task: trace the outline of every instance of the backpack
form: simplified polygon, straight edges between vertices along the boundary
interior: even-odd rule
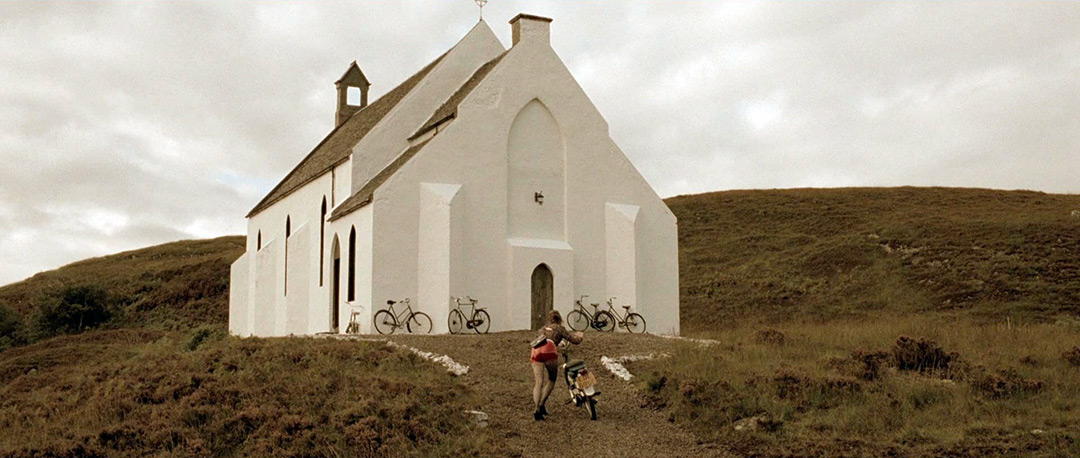
[[[548,340],[547,336],[541,335],[534,339],[531,343],[531,348],[539,348],[546,344]]]

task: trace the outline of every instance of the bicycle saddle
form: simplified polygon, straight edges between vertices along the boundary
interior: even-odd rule
[[[625,305],[621,307],[625,309],[626,310],[628,310],[632,307],[628,305]]]
[[[582,360],[574,360],[566,363],[565,370],[568,373],[576,373],[581,370],[585,368],[585,362]]]
[[[387,303],[388,305],[392,305],[396,303],[396,301],[392,300],[388,300]]]

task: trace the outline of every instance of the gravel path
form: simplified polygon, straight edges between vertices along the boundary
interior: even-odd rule
[[[599,421],[590,421],[586,409],[567,404],[568,393],[560,377],[547,405],[550,414],[545,422],[537,422],[532,419],[531,391],[533,383],[531,370],[528,363],[529,343],[536,335],[534,331],[517,331],[485,335],[435,336],[394,335],[390,340],[431,352],[445,354],[470,368],[469,373],[461,379],[486,399],[485,405],[475,407],[490,415],[489,427],[502,432],[508,451],[526,457],[538,456],[625,457],[675,456],[684,457],[714,455],[719,453],[699,445],[696,437],[667,420],[667,414],[640,407],[641,397],[635,384],[619,380],[601,367],[600,356],[617,357],[632,354],[671,352],[677,342],[652,336],[588,333],[582,345],[571,346],[571,358],[584,360],[589,368],[597,372],[600,392],[598,408]]]

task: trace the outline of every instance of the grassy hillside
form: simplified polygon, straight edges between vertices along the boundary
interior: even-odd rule
[[[642,405],[665,412],[670,420],[694,432],[704,443],[717,444],[727,456],[1080,456],[1080,345],[1080,324],[987,324],[963,316],[945,317],[914,314],[879,318],[839,319],[822,323],[783,323],[768,327],[727,328],[709,333],[716,345],[685,343],[668,358],[628,364],[630,371],[641,376],[636,384],[644,395]]]
[[[940,312],[992,319],[1047,321],[1076,318],[1080,308],[1080,219],[1070,213],[1080,209],[1080,196],[1047,194],[1035,192],[945,188],[870,188],[862,189],[812,189],[721,192],[671,198],[666,201],[679,220],[682,329],[691,334],[747,321],[831,320],[836,318],[873,316],[885,312]]]
[[[462,411],[476,406],[476,395],[441,368],[406,351],[392,350],[382,343],[303,339],[225,339],[220,329],[203,328],[187,333],[151,330],[94,331],[0,352],[0,449],[0,457],[61,456],[446,456],[501,455],[488,442],[487,432],[463,420]]]
[[[0,329],[4,320],[4,309],[14,313],[31,329],[37,311],[64,291],[85,286],[104,294],[112,315],[105,327],[146,327],[158,329],[186,329],[201,325],[227,322],[229,266],[244,251],[244,238],[239,235],[206,240],[182,241],[80,261],[54,270],[40,273],[24,281],[0,287]]]
[[[473,455],[626,455],[622,448],[589,446],[677,430],[683,448],[650,439],[653,448],[686,455],[831,456],[1073,456],[1080,453],[1080,402],[1080,216],[1080,196],[970,189],[890,188],[720,192],[667,199],[679,222],[683,334],[719,341],[707,346],[647,336],[593,335],[576,351],[596,368],[600,354],[668,353],[669,357],[627,364],[638,377],[632,385],[604,377],[603,427],[562,418],[579,412],[562,405],[543,430],[578,445],[572,450],[547,442],[528,417],[529,376],[518,348],[530,339],[526,332],[467,338],[438,336],[395,339],[472,364],[475,373],[456,379],[405,351],[389,351],[380,343],[301,339],[239,339],[225,336],[229,266],[243,251],[243,237],[178,242],[75,263],[0,289],[0,431],[0,456]],[[474,430],[460,412],[479,407],[493,414],[492,427]]]

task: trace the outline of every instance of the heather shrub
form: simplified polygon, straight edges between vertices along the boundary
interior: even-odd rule
[[[751,336],[751,340],[756,343],[774,345],[783,345],[786,341],[786,335],[778,330],[769,328],[767,329],[762,329],[757,331]]]
[[[1062,358],[1070,365],[1076,367],[1080,367],[1080,346],[1077,346],[1063,353]]]
[[[1042,380],[1023,378],[1015,369],[1004,369],[994,373],[983,371],[970,377],[969,382],[976,390],[985,396],[994,399],[1029,395],[1039,393],[1045,385]]]
[[[892,355],[882,350],[856,350],[851,353],[851,358],[855,363],[853,376],[866,381],[870,381],[877,380],[881,377],[883,369],[887,366],[892,359]]]
[[[60,334],[78,333],[105,324],[113,315],[113,309],[107,291],[101,287],[86,285],[66,287],[53,294],[47,295],[40,301],[35,317],[34,331],[38,339]]]
[[[959,362],[959,354],[954,352],[947,353],[932,340],[921,338],[916,339],[901,335],[894,344],[892,353],[894,362],[899,370],[915,371],[924,373],[942,371],[947,371]]]

